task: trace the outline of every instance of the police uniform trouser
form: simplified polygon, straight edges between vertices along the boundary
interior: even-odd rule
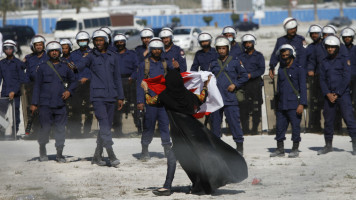
[[[114,113],[115,106],[115,102],[99,101],[96,101],[92,102],[94,109],[95,115],[99,123],[100,130],[97,139],[97,143],[100,144],[102,140],[102,145],[106,148],[110,148],[113,144],[111,131]]]
[[[338,106],[342,116],[347,126],[348,134],[349,132],[350,137],[356,139],[356,122],[353,111],[351,101],[351,97],[349,93],[345,93],[344,95],[338,97],[335,103],[331,103],[328,99],[329,98],[325,97],[324,104],[324,111],[323,113],[325,121],[324,124],[324,134],[325,140],[330,141],[333,139],[334,129],[334,123],[336,114],[336,110]]]
[[[164,107],[162,106],[154,107],[146,104],[146,110],[144,118],[144,130],[142,134],[141,143],[141,144],[145,145],[149,145],[151,142],[153,138],[155,127],[156,122],[158,119],[158,124],[160,132],[161,137],[162,145],[169,145],[171,144],[169,132],[169,121],[168,116]]]
[[[351,79],[350,87],[351,91],[351,96],[353,107],[353,109],[355,117],[356,117],[356,75],[353,75]]]
[[[283,141],[287,138],[285,136],[289,123],[291,123],[292,129],[292,136],[291,140],[294,142],[299,142],[301,141],[300,132],[300,124],[302,116],[303,115],[299,115],[296,113],[296,109],[291,109],[289,110],[277,110],[276,113],[276,118],[277,122],[276,127],[276,135],[275,140],[279,141]]]
[[[14,97],[15,109],[16,125],[16,132],[18,132],[20,121],[20,96],[16,96],[18,97]]]
[[[65,138],[65,127],[67,120],[67,115],[66,108],[65,106],[54,108],[52,108],[48,106],[39,106],[39,116],[41,127],[39,134],[38,142],[40,145],[47,144],[49,141],[49,136],[51,129],[52,125],[54,126],[54,130],[55,146],[58,147],[64,146]]]
[[[221,126],[223,114],[224,112],[229,126],[230,130],[233,137],[233,140],[238,143],[243,143],[244,139],[243,137],[243,133],[241,128],[240,121],[239,107],[236,105],[225,105],[225,106],[211,114],[212,126],[212,131],[217,137],[221,137]]]

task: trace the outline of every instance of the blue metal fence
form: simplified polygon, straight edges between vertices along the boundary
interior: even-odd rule
[[[189,14],[168,15],[150,16],[139,16],[139,18],[146,19],[148,26],[157,27],[162,27],[171,22],[172,17],[179,17],[183,26],[207,26],[203,19],[204,16],[212,16],[213,19],[210,25],[214,25],[215,22],[220,27],[231,25],[232,21],[230,17],[231,13],[223,12],[218,13]],[[288,11],[284,10],[278,11],[265,11],[265,18],[261,20],[262,25],[270,25],[281,24],[288,15]],[[37,34],[38,30],[38,18],[15,19],[7,18],[7,24],[12,25],[28,25],[32,27]],[[306,9],[302,10],[293,10],[292,15],[301,22],[305,22],[314,21],[314,11],[311,9]],[[318,16],[320,20],[329,20],[334,17],[339,15],[339,9],[338,8],[334,9],[318,9]],[[43,18],[42,20],[43,28],[44,33],[51,33],[54,29],[57,18]],[[352,19],[356,20],[356,8],[344,8],[344,15]],[[239,19],[243,19],[243,14],[241,14]],[[0,27],[2,24],[2,19],[0,19]],[[259,20],[253,19],[254,22],[258,22]]]

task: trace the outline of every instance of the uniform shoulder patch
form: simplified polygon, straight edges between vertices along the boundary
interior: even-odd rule
[[[349,60],[347,60],[347,65],[350,66],[351,66],[351,61]]]
[[[306,48],[308,44],[307,44],[306,40],[303,40],[302,43],[304,48]]]
[[[185,58],[185,53],[182,49],[180,52],[181,57],[184,58]]]

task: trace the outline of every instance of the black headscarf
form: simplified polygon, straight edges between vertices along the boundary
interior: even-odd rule
[[[199,109],[201,103],[196,95],[185,88],[184,84],[183,79],[180,73],[176,70],[169,70],[165,78],[166,80],[166,89],[159,95],[159,99],[160,103],[164,105],[167,110],[171,110],[182,113],[190,115],[195,114]]]

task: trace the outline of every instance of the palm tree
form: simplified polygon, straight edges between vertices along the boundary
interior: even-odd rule
[[[3,21],[2,25],[4,26],[6,25],[7,13],[7,12],[11,11],[15,11],[17,8],[15,4],[14,4],[12,0],[0,0],[0,10],[2,14],[3,20]]]

